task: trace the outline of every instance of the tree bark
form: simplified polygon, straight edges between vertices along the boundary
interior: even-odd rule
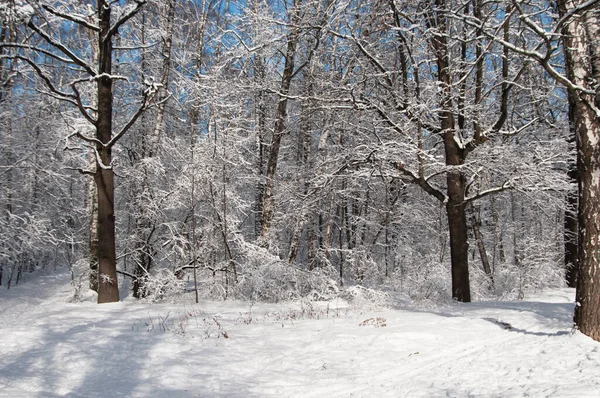
[[[580,208],[578,215],[579,229],[579,270],[577,280],[576,304],[574,320],[581,332],[600,342],[600,200],[600,145],[600,120],[588,107],[578,106],[577,113],[577,128],[580,144],[579,176]]]
[[[452,282],[452,295],[454,299],[463,302],[471,302],[468,262],[468,235],[465,196],[466,182],[463,174],[460,170],[452,169],[447,172],[447,197],[446,210],[449,226]],[[445,165],[458,167],[464,163],[464,149],[460,147],[460,138],[455,130],[452,99],[452,80],[450,72],[450,66],[447,41],[447,25],[444,10],[446,5],[444,0],[436,0],[437,17],[431,16],[432,20],[431,25],[437,27],[431,42],[434,50],[437,63],[437,77],[440,84],[440,94],[441,98],[439,116],[445,152]]]
[[[119,295],[116,265],[114,197],[114,175],[111,163],[111,148],[107,146],[112,137],[113,94],[112,89],[113,80],[110,76],[112,69],[112,41],[108,34],[110,29],[111,15],[111,8],[106,0],[101,0],[98,4],[98,12],[100,17],[99,50],[99,75],[108,74],[97,78],[98,115],[96,126],[96,137],[99,141],[96,147],[98,155],[95,177],[98,199],[98,262],[99,276],[98,303],[119,302]]]
[[[600,119],[600,111],[597,106],[599,94],[594,95],[570,88],[574,105],[574,129],[576,133],[578,152],[579,190],[578,230],[579,234],[579,267],[574,318],[575,325],[581,332],[600,342],[600,200]],[[593,48],[597,42],[598,20],[593,13],[598,11],[592,10],[572,16],[563,27],[567,72],[570,81],[578,86],[588,88],[600,85],[600,71],[598,67],[597,50]],[[584,3],[583,0],[564,0],[559,3],[561,14],[565,15],[575,7]]]
[[[564,241],[564,253],[565,275],[566,282],[569,287],[574,288],[577,286],[578,260],[578,221],[577,217],[578,205],[578,196],[577,188],[568,192],[565,199],[564,222],[564,227],[563,231]],[[572,140],[576,140],[575,121],[575,105],[572,93],[568,93],[569,99],[569,120]],[[573,161],[573,164],[569,164],[568,176],[573,184],[578,184],[578,173],[576,161]]]
[[[285,63],[281,83],[276,119],[273,132],[267,164],[266,177],[263,194],[262,207],[261,238],[265,241],[269,232],[274,215],[275,210],[274,195],[274,187],[280,147],[282,137],[285,131],[285,125],[287,117],[287,98],[294,75],[295,56],[300,32],[299,28],[294,26],[288,35],[287,40],[287,47],[285,57]],[[297,22],[298,16],[298,11],[294,9],[292,17],[293,23]]]

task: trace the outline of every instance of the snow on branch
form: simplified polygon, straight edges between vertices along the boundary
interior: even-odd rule
[[[150,86],[144,91],[143,98],[138,109],[126,124],[122,128],[118,133],[114,135],[111,139],[106,145],[107,148],[110,148],[115,145],[118,141],[133,125],[146,109],[150,108],[150,103],[151,99],[155,97],[157,92],[161,85],[157,83],[152,83],[144,82]],[[169,96],[161,101],[161,103],[169,99]]]
[[[76,132],[72,134],[67,138],[76,137],[86,142],[91,143],[102,146],[103,147],[106,145],[99,140],[93,137],[89,137],[83,134],[79,131],[76,131]]]
[[[436,188],[425,178],[421,177],[414,173],[406,167],[404,163],[400,162],[393,164],[399,172],[400,171],[404,176],[408,177],[409,181],[407,182],[420,186],[425,192],[439,200],[440,202],[445,203],[447,202],[448,198],[442,191]]]
[[[112,170],[112,165],[105,165],[102,160],[100,155],[97,149],[94,147],[93,149],[92,147],[95,156],[97,165],[102,169],[105,170]],[[107,146],[109,145],[104,145]]]
[[[129,9],[124,12],[117,21],[108,31],[102,39],[103,42],[108,40],[118,32],[118,29],[130,19],[136,15],[147,2],[147,0],[134,0],[135,4],[129,7]]]
[[[600,4],[600,0],[591,0],[575,6],[557,21],[553,31],[555,33],[560,33],[561,30],[564,24],[568,23],[574,16],[578,15],[587,11],[591,9],[596,5]]]
[[[506,137],[510,137],[518,135],[522,132],[530,127],[540,120],[540,119],[541,118],[537,117],[532,120],[526,124],[519,128],[513,128],[511,131],[507,132],[500,132],[500,134]]]
[[[61,169],[66,170],[76,171],[83,175],[95,176],[95,172],[93,170],[80,168],[72,167],[64,167]]]
[[[60,51],[68,57],[75,64],[79,66],[85,70],[88,74],[93,76],[97,74],[92,67],[83,60],[76,55],[66,46],[53,38],[47,33],[36,25],[30,20],[27,24],[28,27],[33,30],[41,36],[46,42]]]
[[[26,57],[19,55],[10,55],[6,56],[2,55],[0,59],[4,58],[21,60],[29,65],[44,82],[51,91],[58,99],[65,100],[70,102],[74,102],[74,95],[61,91],[57,88],[54,85],[47,74],[45,72],[37,63],[30,59]]]
[[[248,53],[253,53],[264,48],[268,45],[268,43],[264,43],[254,47],[248,47],[248,46],[243,39],[239,34],[237,31],[230,29],[226,30],[223,30],[222,33],[224,35],[230,34],[234,36],[238,41],[244,47]]]
[[[27,2],[22,0],[19,0],[11,4],[9,2],[3,1],[4,4],[0,4],[0,16],[3,16],[10,21],[16,21],[23,22],[27,23],[36,13],[34,8]]]
[[[514,184],[512,180],[507,180],[500,186],[488,189],[480,192],[473,196],[469,197],[465,197],[464,203],[470,203],[487,196],[515,188]]]
[[[87,79],[82,79],[78,81],[95,81],[101,79],[119,80],[123,80],[128,82],[129,80],[126,76],[118,75],[113,75],[106,73],[101,73],[103,74],[98,74],[91,77]]]
[[[15,72],[10,72],[12,73],[8,73],[5,79],[1,81],[0,82],[0,87],[7,87],[11,82],[13,78],[17,76],[17,73]]]
[[[58,10],[50,5],[46,4],[42,4],[41,7],[48,12],[54,15],[59,17],[70,21],[80,25],[86,28],[94,31],[99,32],[100,30],[99,26],[89,23],[84,17],[74,14],[70,14],[64,13]]]
[[[556,52],[557,48],[552,46],[548,47],[546,54],[542,54],[539,49],[549,42],[545,41],[548,37],[546,31],[538,32],[541,28],[532,21],[527,22],[526,18],[521,18],[528,27],[544,41],[533,49],[528,49],[520,47],[502,38],[498,33],[513,15],[517,11],[513,10],[511,14],[506,15],[505,21],[501,24],[492,32],[486,27],[484,22],[473,18],[464,18],[464,22],[481,30],[482,34],[491,40],[499,44],[513,52],[530,58],[536,61],[543,66],[546,71],[555,79],[569,89],[578,92],[590,95],[597,95],[594,91],[578,85],[569,80],[566,76],[559,72],[550,62],[552,54]],[[594,4],[599,0],[595,0]]]
[[[34,51],[52,58],[64,63],[74,63],[71,59],[60,57],[60,56],[45,49],[38,47],[25,43],[13,43],[7,42],[9,43],[0,43],[0,49],[5,48],[15,48]]]

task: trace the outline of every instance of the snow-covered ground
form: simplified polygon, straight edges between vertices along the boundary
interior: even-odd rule
[[[72,291],[65,273],[28,279],[7,291],[4,285],[0,289],[0,397],[408,397],[600,397],[600,344],[571,329],[573,290],[555,290],[517,302],[492,302],[448,305],[432,310],[413,308],[377,310],[349,305],[341,301],[311,306],[305,303],[271,305],[236,302],[202,302],[198,304],[140,304],[130,300],[114,304],[66,303]]]

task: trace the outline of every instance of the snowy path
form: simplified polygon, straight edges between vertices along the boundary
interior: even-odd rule
[[[141,305],[130,301],[99,306],[92,303],[65,303],[69,294],[68,277],[64,275],[39,277],[7,290],[0,289],[0,397],[354,397],[600,397],[600,344],[578,333],[571,333],[572,290],[556,290],[524,301],[459,304],[433,311],[403,310],[348,312],[341,303],[329,303],[329,312],[292,305],[254,305],[237,302],[218,303]],[[307,319],[306,313],[318,314],[322,319]]]

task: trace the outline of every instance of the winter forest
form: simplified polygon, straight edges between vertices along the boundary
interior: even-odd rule
[[[1,0],[0,13],[0,284],[12,290],[26,274],[45,268],[68,267],[75,296],[96,290],[98,303],[115,302],[128,295],[145,301],[158,301],[185,292],[198,299],[276,302],[304,298],[328,300],[355,286],[373,296],[396,291],[419,303],[517,300],[548,288],[577,287],[574,323],[581,332],[600,341],[600,45],[600,0],[430,0]]]

